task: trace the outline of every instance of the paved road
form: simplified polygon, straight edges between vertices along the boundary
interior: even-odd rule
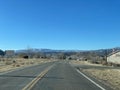
[[[71,65],[67,63],[69,62],[62,61],[58,63],[56,63],[56,65],[50,70],[49,71],[39,82],[38,80],[38,83],[31,89],[34,90],[110,90],[110,88],[108,88],[108,87],[101,84],[99,84],[101,83],[97,81],[95,82],[94,83],[87,79],[82,75],[76,71],[76,69],[71,66],[69,66]],[[98,85],[98,86],[96,85],[97,83]]]
[[[96,83],[94,83],[87,79],[81,74],[77,72],[75,68],[70,65],[67,61],[58,61],[60,62],[55,62],[44,64],[39,65],[22,69],[15,71],[4,74],[0,74],[0,90],[21,90],[26,86],[35,78],[41,73],[46,70],[47,67],[52,66],[53,66],[47,73],[47,74],[40,79],[31,89],[32,90],[111,90],[108,87],[103,85],[99,82],[95,81]],[[99,86],[100,86],[104,89],[101,89]],[[98,86],[97,85],[95,85],[97,82]],[[25,90],[27,90],[26,88]]]
[[[40,71],[41,73],[44,69],[53,64],[54,63],[46,63],[48,64],[43,64],[39,65],[26,68],[18,70],[8,73],[4,74],[5,73],[0,73],[0,90],[22,90],[23,86],[24,87],[39,74],[40,74]]]

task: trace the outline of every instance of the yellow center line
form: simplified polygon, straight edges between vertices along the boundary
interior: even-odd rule
[[[23,88],[22,90],[31,90],[37,82],[41,79],[42,79],[42,77],[54,66],[52,65],[48,67],[42,72],[34,79]]]

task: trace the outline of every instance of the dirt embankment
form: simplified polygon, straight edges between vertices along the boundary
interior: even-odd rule
[[[110,69],[106,68],[102,69],[96,68],[90,68],[86,69],[82,69],[83,72],[88,74],[92,76],[93,77],[97,78],[98,80],[111,87],[112,88],[114,89],[112,90],[120,90],[120,69],[114,69],[116,68]],[[87,62],[79,61],[73,61],[70,63],[75,64],[79,65],[77,64],[82,65],[91,65],[94,66],[92,65],[97,66],[97,65],[98,64],[91,64]],[[102,68],[102,65],[98,65],[98,66],[101,66]]]

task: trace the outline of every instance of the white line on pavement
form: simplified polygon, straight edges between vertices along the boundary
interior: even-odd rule
[[[95,82],[91,79],[81,72],[79,72],[81,71],[77,69],[77,72],[83,76],[87,79],[98,87],[102,90],[107,90],[105,89],[101,86]]]

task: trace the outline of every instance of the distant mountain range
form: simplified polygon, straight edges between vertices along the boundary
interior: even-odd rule
[[[68,53],[81,52],[93,52],[98,54],[101,55],[109,54],[113,52],[114,51],[120,51],[120,47],[116,47],[114,48],[106,49],[92,50],[60,50],[46,49],[31,49],[17,50],[14,52],[19,53],[26,53],[31,52],[35,53],[39,52],[44,53],[60,53],[58,52]],[[6,53],[2,50],[0,50],[0,55],[4,55]]]
[[[114,51],[120,51],[120,47],[116,47],[114,48],[106,49],[92,50],[60,50],[46,49],[31,49],[21,50],[17,50],[16,53],[21,53],[34,52],[35,53],[36,52],[49,53],[57,53],[61,52],[65,53],[70,52],[94,52],[102,55],[102,54],[106,53],[105,52],[109,54],[110,53]]]
[[[57,52],[55,53],[60,52],[82,52],[82,50],[59,50],[47,49],[28,49],[26,50],[16,50],[16,53],[21,53],[34,52],[39,52],[46,53],[50,53],[55,52],[53,53]]]

